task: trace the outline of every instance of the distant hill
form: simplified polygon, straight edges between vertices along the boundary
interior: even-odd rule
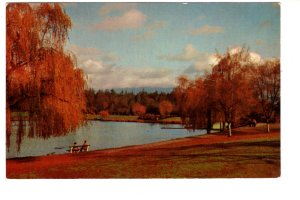
[[[163,92],[166,93],[170,93],[172,92],[174,88],[168,87],[170,88],[161,88],[145,87],[138,87],[134,88],[114,88],[114,91],[118,93],[122,92],[120,91],[127,92],[134,92],[132,93],[136,94],[144,90],[145,92],[152,93],[157,91],[159,93]]]

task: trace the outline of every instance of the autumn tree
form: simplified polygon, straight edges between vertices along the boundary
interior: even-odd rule
[[[267,125],[267,132],[270,132],[270,128],[269,124],[271,120],[275,117],[276,110],[280,110],[280,62],[277,58],[277,60],[268,60],[260,64],[253,68],[252,75],[252,85],[254,92],[255,97],[257,98],[258,102],[259,109],[262,114]]]
[[[135,103],[133,104],[131,110],[132,108],[132,112],[135,116],[136,115],[142,116],[141,115],[145,114],[146,110],[146,107],[139,103]]]
[[[168,116],[173,110],[173,105],[170,101],[166,100],[164,100],[160,102],[159,105],[159,111],[162,116]]]
[[[179,112],[180,116],[186,118],[185,125],[193,128],[194,129],[207,129],[208,134],[212,127],[213,122],[214,100],[214,84],[215,82],[211,80],[212,76],[208,74],[206,76],[200,77],[195,80],[189,80],[184,77],[179,77],[179,85],[175,88],[175,93],[177,101],[177,106],[179,106]]]
[[[249,76],[250,56],[249,51],[243,48],[236,51],[228,51],[223,55],[219,55],[219,60],[218,64],[213,67],[212,74],[214,76],[215,86],[215,94],[216,104],[219,111],[223,114],[224,122],[228,124],[228,135],[231,136],[232,135],[231,128],[233,124],[237,122],[237,120],[252,101],[252,92],[249,83]]]
[[[69,55],[64,52],[64,47],[71,25],[71,19],[64,11],[59,4],[42,3],[38,6],[32,7],[28,4],[24,3],[9,3],[6,8],[6,90],[7,94],[6,98],[7,122],[7,143],[9,148],[10,128],[10,113],[14,111],[26,113],[29,119],[29,136],[47,138],[51,136],[60,136],[76,129],[84,120],[83,112],[85,109],[85,93],[84,95],[85,83],[84,74],[76,66],[76,62],[73,56]],[[20,146],[22,135],[18,141]],[[22,134],[22,131],[18,131],[18,135]],[[23,126],[20,121],[19,126]]]
[[[188,115],[189,106],[188,103],[188,97],[187,92],[189,88],[191,83],[189,79],[185,76],[181,76],[177,78],[178,86],[175,88],[173,93],[175,97],[176,101],[176,105],[175,109],[176,109],[178,114],[181,118],[183,124],[188,124],[188,119],[187,121]]]
[[[207,106],[205,96],[206,94],[204,82],[203,78],[197,78],[195,81],[191,82],[191,83],[187,90],[187,97],[186,102],[188,107],[187,110],[188,110],[189,124],[194,129],[202,129],[206,127],[206,118]]]

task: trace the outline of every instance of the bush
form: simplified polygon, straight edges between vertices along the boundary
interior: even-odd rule
[[[103,110],[99,112],[99,115],[103,118],[110,116],[109,115],[109,114],[108,110]]]

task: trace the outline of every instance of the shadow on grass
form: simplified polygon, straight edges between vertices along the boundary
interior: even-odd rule
[[[139,150],[134,153],[123,152],[120,154],[112,154],[110,155],[105,153],[95,156],[95,158],[111,158],[121,160],[134,158],[143,160],[145,157],[150,158],[147,160],[166,161],[174,161],[197,160],[200,164],[201,162],[210,163],[217,162],[232,163],[241,162],[245,163],[250,163],[254,164],[254,161],[258,163],[263,162],[267,164],[277,164],[280,160],[280,151],[279,149],[280,145],[280,141],[262,141],[258,142],[241,142],[218,144],[214,144],[196,145],[183,147],[169,148],[156,148]],[[258,148],[264,148],[264,150],[255,150],[256,146]]]
[[[39,158],[37,157],[33,157],[29,156],[31,157],[27,157],[13,158],[6,159],[9,160],[21,162],[30,162],[39,160]]]

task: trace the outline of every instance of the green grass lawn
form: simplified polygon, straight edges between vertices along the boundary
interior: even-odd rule
[[[124,121],[129,120],[127,121],[134,120],[138,120],[138,116],[128,115],[110,115],[106,117],[102,117],[99,115],[93,114],[89,114],[85,116],[88,118],[86,119],[91,120],[98,119],[113,120],[122,120]]]
[[[167,122],[176,122],[181,123],[181,118],[179,117],[168,117],[170,118],[166,118],[158,121]]]
[[[116,119],[114,120],[125,120],[123,121],[130,120],[138,120],[138,116],[128,115],[108,115],[110,116],[103,118],[105,119],[112,120]]]

